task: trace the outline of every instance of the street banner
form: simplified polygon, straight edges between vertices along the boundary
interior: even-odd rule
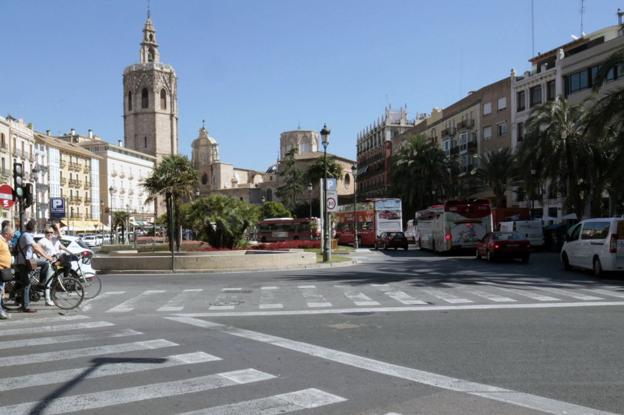
[[[391,198],[389,199],[379,199],[375,200],[375,211],[377,236],[382,232],[398,232],[402,231],[402,217],[401,200]]]

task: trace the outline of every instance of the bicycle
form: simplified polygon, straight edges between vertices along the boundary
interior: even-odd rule
[[[63,254],[60,258],[67,256],[71,266],[69,274],[81,282],[85,290],[85,299],[93,299],[102,291],[102,282],[99,276],[94,273],[83,273],[82,268],[80,265],[80,261],[85,264],[90,264],[91,258],[87,256],[80,258],[78,256],[71,254],[72,255]]]

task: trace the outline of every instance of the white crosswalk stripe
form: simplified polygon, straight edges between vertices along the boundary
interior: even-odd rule
[[[315,285],[302,285],[298,287],[302,295],[306,301],[307,306],[311,308],[319,308],[332,307],[332,304],[326,300],[324,296],[319,293]]]
[[[275,286],[266,286],[261,288],[261,297],[259,307],[261,309],[280,309],[285,308],[283,304],[277,301],[275,293],[279,288]]]
[[[421,300],[415,298],[408,294],[403,291],[396,290],[387,284],[371,284],[371,286],[376,288],[383,292],[387,296],[403,304],[408,305],[424,305],[429,304],[425,301]]]
[[[11,356],[0,357],[0,367],[14,366],[72,359],[116,353],[121,353],[133,351],[148,350],[177,346],[179,345],[164,339],[151,340],[120,344],[90,347],[78,349],[67,349],[48,352]]]
[[[242,414],[271,415],[295,412],[299,410],[317,408],[345,401],[347,399],[313,388],[298,391],[276,395],[270,397],[257,399],[226,405],[189,412],[179,415],[225,415]]]
[[[587,289],[590,291],[597,294],[614,297],[617,298],[624,298],[624,292],[618,292],[611,290],[605,289],[593,288],[591,289]]]
[[[496,289],[504,291],[518,296],[530,298],[530,299],[543,302],[549,302],[562,301],[559,299],[554,297],[542,295],[528,289],[523,290],[519,289],[503,287],[494,284],[494,283],[483,281],[479,281],[476,283],[490,286]]]
[[[132,311],[136,306],[139,302],[147,297],[152,296],[156,294],[162,294],[166,292],[165,290],[147,290],[140,294],[123,302],[120,304],[106,311],[108,313],[119,313]]]
[[[85,312],[90,311],[93,307],[93,302],[100,302],[103,300],[108,300],[112,296],[118,295],[122,295],[126,293],[126,291],[105,291],[96,297],[92,299],[84,301],[81,305],[80,309]]]
[[[378,302],[373,300],[368,296],[362,292],[349,286],[339,285],[335,287],[343,290],[343,294],[351,301],[357,306],[377,306],[382,305]]]
[[[517,300],[507,297],[499,295],[495,293],[491,293],[480,290],[473,288],[469,288],[465,285],[462,285],[450,283],[443,283],[443,285],[448,287],[455,288],[459,289],[465,292],[477,297],[486,299],[486,300],[498,303],[503,303],[516,302]]]
[[[175,296],[170,300],[163,306],[157,309],[157,311],[162,312],[170,312],[181,311],[184,309],[184,305],[189,299],[190,295],[193,293],[203,292],[203,289],[185,289],[180,293]]]
[[[460,304],[471,303],[474,301],[467,299],[458,297],[448,292],[448,290],[438,289],[423,289],[422,291],[426,293],[431,296],[451,304]]]
[[[600,297],[593,296],[587,295],[573,291],[567,290],[551,287],[540,287],[541,290],[551,293],[565,296],[577,299],[583,301],[595,301],[604,300],[604,298]]]
[[[99,334],[83,334],[59,336],[43,337],[4,341],[0,341],[0,350],[4,349],[19,348],[56,344],[94,340],[104,338],[116,338],[127,337],[137,335],[141,335],[142,333],[132,329],[125,329],[112,333],[108,333],[103,335]]]
[[[192,378],[119,389],[103,391],[58,398],[50,402],[44,403],[45,409],[45,414],[50,415],[90,410],[160,398],[178,396],[192,393],[203,392],[224,387],[258,382],[275,378],[276,376],[253,369],[244,369]],[[29,402],[20,404],[0,407],[0,413],[4,415],[22,415],[28,413],[40,413],[41,405],[37,402]]]
[[[55,371],[0,379],[0,391],[14,390],[24,388],[68,382],[80,376],[84,376],[84,379],[89,379],[120,375],[140,372],[170,368],[186,365],[191,365],[221,360],[220,358],[203,352],[191,353],[167,356],[163,358],[157,358],[153,359],[147,358],[122,358],[115,362],[113,358],[110,363],[95,367],[87,367]],[[84,374],[88,372],[86,376]]]
[[[6,336],[18,335],[39,334],[62,331],[68,331],[98,328],[114,326],[114,324],[106,321],[96,321],[94,322],[71,323],[69,324],[53,325],[7,329],[3,329],[1,333],[3,337]]]
[[[6,320],[2,322],[2,327],[11,327],[15,326],[33,324],[34,321],[38,324],[45,323],[64,322],[68,321],[81,320],[89,319],[89,316],[81,315],[72,315],[70,316],[42,317],[35,320],[31,319],[19,320]],[[2,333],[4,335],[4,329]]]

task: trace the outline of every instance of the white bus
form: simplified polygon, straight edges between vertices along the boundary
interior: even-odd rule
[[[440,252],[447,252],[452,250],[469,249],[475,249],[477,241],[483,238],[487,232],[491,232],[491,224],[492,220],[490,203],[486,200],[476,200],[474,201],[449,201],[443,204],[431,206],[430,208],[417,212],[415,217],[416,225],[416,241],[420,248]]]

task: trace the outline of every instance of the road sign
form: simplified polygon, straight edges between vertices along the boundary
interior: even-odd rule
[[[53,218],[59,219],[64,217],[66,216],[65,207],[65,203],[64,198],[54,197],[55,198],[50,198],[50,216]]]
[[[328,197],[327,200],[327,207],[328,211],[333,211],[336,207],[337,203],[335,198],[331,197]]]
[[[3,209],[10,209],[15,203],[13,192],[13,188],[7,184],[2,184],[0,187],[0,200]]]

